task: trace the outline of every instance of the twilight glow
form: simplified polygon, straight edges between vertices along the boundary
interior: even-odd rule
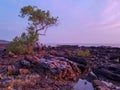
[[[58,26],[50,27],[47,32],[46,35],[47,36],[40,36],[40,38],[41,42],[46,43],[114,43],[120,43],[120,0],[74,0],[76,1],[70,0],[1,0],[0,3],[0,39],[8,40],[12,40],[15,36],[19,35],[24,31],[27,26],[27,20],[22,18],[18,17],[20,9],[21,8],[24,6],[31,5],[37,6],[42,9],[45,10],[50,10],[50,11],[53,16],[57,16],[59,17]]]

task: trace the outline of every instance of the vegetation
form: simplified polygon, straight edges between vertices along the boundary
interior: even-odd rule
[[[74,54],[78,56],[85,57],[89,57],[90,55],[90,54],[89,50],[84,50],[78,49],[74,51]]]
[[[32,7],[34,6],[26,6],[22,8],[20,12],[22,14],[19,16],[23,18],[27,16],[28,18],[29,23],[29,27],[27,28],[32,28],[36,34],[41,35],[45,35],[45,33],[47,29],[49,27],[57,24],[57,21],[58,17],[55,17],[51,16],[49,11],[44,11],[40,9],[39,10],[36,6]],[[42,34],[41,34],[38,32],[42,30],[44,30],[44,33]]]
[[[7,52],[12,52],[16,54],[26,54],[24,53],[31,54],[35,52],[33,50],[35,42],[38,40],[39,40],[39,35],[45,35],[45,33],[47,29],[49,27],[53,25],[56,25],[57,23],[57,18],[59,17],[55,17],[51,16],[49,11],[44,11],[40,9],[36,8],[38,7],[28,6],[26,6],[20,9],[22,10],[20,11],[21,15],[18,15],[23,18],[27,16],[28,17],[29,25],[27,28],[27,33],[23,32],[20,37],[16,37],[14,38],[12,43],[11,43],[7,49]],[[42,30],[44,30],[44,33],[42,34],[41,34],[38,32]]]
[[[16,37],[14,38],[12,43],[11,43],[7,49],[7,52],[12,52],[16,54],[32,54],[33,52],[33,48],[34,44],[36,41],[38,36],[37,35],[33,30],[29,29],[28,32],[28,33],[23,32],[20,37]]]

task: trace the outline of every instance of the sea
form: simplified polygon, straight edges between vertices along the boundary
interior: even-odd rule
[[[64,45],[75,45],[89,47],[93,46],[96,47],[104,46],[109,47],[115,47],[120,48],[120,43],[115,44],[111,44],[97,43],[98,44],[94,43],[46,43],[44,44],[43,42],[43,45],[49,46],[53,46]]]

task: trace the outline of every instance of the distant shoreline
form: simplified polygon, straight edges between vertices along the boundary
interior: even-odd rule
[[[72,44],[68,43],[58,44],[57,43],[49,44],[44,44],[43,42],[43,45],[49,46],[53,46],[66,45],[72,45],[70,46],[74,45],[72,46],[77,45],[80,47],[82,46],[87,47],[112,47],[110,48],[114,47],[113,48],[117,47],[115,48],[120,48],[120,44],[82,44],[84,43],[79,44],[75,44],[71,43]]]
[[[87,47],[109,47],[113,48],[111,47],[116,48],[120,48],[120,43],[111,44],[109,43],[42,43],[43,45],[48,46],[53,46],[66,45],[74,45],[72,46],[77,45],[80,47],[82,46]],[[7,45],[12,41],[0,40],[0,45],[4,46],[2,45]]]

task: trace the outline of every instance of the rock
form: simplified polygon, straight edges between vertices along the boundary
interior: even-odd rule
[[[35,63],[39,63],[40,59],[36,56],[33,56],[33,61],[31,62]]]
[[[99,86],[94,89],[96,90],[111,90],[105,86]]]
[[[35,66],[34,64],[35,67],[33,68],[37,68],[39,71],[36,72],[42,71],[47,74],[49,74],[52,78],[56,78],[58,80],[75,80],[80,76],[81,72],[81,71],[78,67],[76,63],[73,62],[68,60],[68,59],[62,57],[58,57],[48,56],[47,59],[43,58],[39,59],[39,61]]]
[[[13,80],[10,78],[3,78],[5,79],[1,79],[0,82],[0,87],[6,88],[5,87],[11,86]]]
[[[114,83],[104,81],[102,81],[106,86],[112,89],[115,89],[116,87],[116,86],[112,84]]]
[[[6,49],[0,49],[0,57],[3,57],[1,58],[6,57],[7,53],[6,54]]]
[[[69,56],[69,57],[73,55],[72,51],[67,49],[64,50],[65,54],[65,55]]]
[[[80,64],[78,64],[78,66],[83,73],[86,69],[86,67],[84,65]]]
[[[111,58],[108,59],[113,60],[115,61],[118,60],[118,63],[120,59],[120,55],[115,54],[109,57]]]
[[[24,59],[30,61],[34,60],[33,59],[33,56],[29,55],[25,55]]]
[[[59,53],[57,51],[53,50],[52,50],[48,53],[51,55],[57,55]]]
[[[86,60],[84,58],[80,57],[73,56],[75,57],[68,57],[68,59],[79,64],[85,65],[86,67],[87,63]]]
[[[95,90],[111,90],[105,85],[107,84],[105,84],[99,80],[94,80],[93,83],[94,88],[95,86]]]
[[[118,86],[117,85],[116,90],[120,90],[120,86]]]
[[[16,69],[14,65],[9,65],[7,68],[7,73],[10,75],[14,75],[18,74],[18,70]]]
[[[12,88],[13,86],[15,90],[32,90],[30,89],[34,87],[35,88],[36,87],[39,82],[40,84],[40,79],[41,79],[40,75],[36,74],[29,74],[27,75],[18,75],[18,77],[17,78],[13,80],[11,84],[12,84]]]
[[[16,55],[12,52],[10,52],[7,54],[11,57],[17,58],[16,57],[18,56]]]
[[[32,67],[31,66],[31,63],[27,60],[23,59],[25,60],[21,60],[20,63],[24,66],[28,68]]]
[[[27,69],[19,69],[19,73],[22,74],[29,74],[31,72]]]
[[[0,70],[0,74],[4,73],[6,71],[1,69]]]
[[[93,80],[93,85],[94,87],[99,86],[106,86],[104,83],[99,80]]]
[[[97,80],[98,79],[96,75],[91,71],[87,76],[86,79],[91,82],[94,80]]]
[[[95,75],[101,75],[113,80],[118,81],[120,81],[120,64],[109,64],[111,65],[107,64],[102,64],[104,65],[100,65],[93,71],[97,74]]]
[[[40,60],[37,56],[26,55],[24,59],[27,60],[32,63],[39,63],[39,59]]]

